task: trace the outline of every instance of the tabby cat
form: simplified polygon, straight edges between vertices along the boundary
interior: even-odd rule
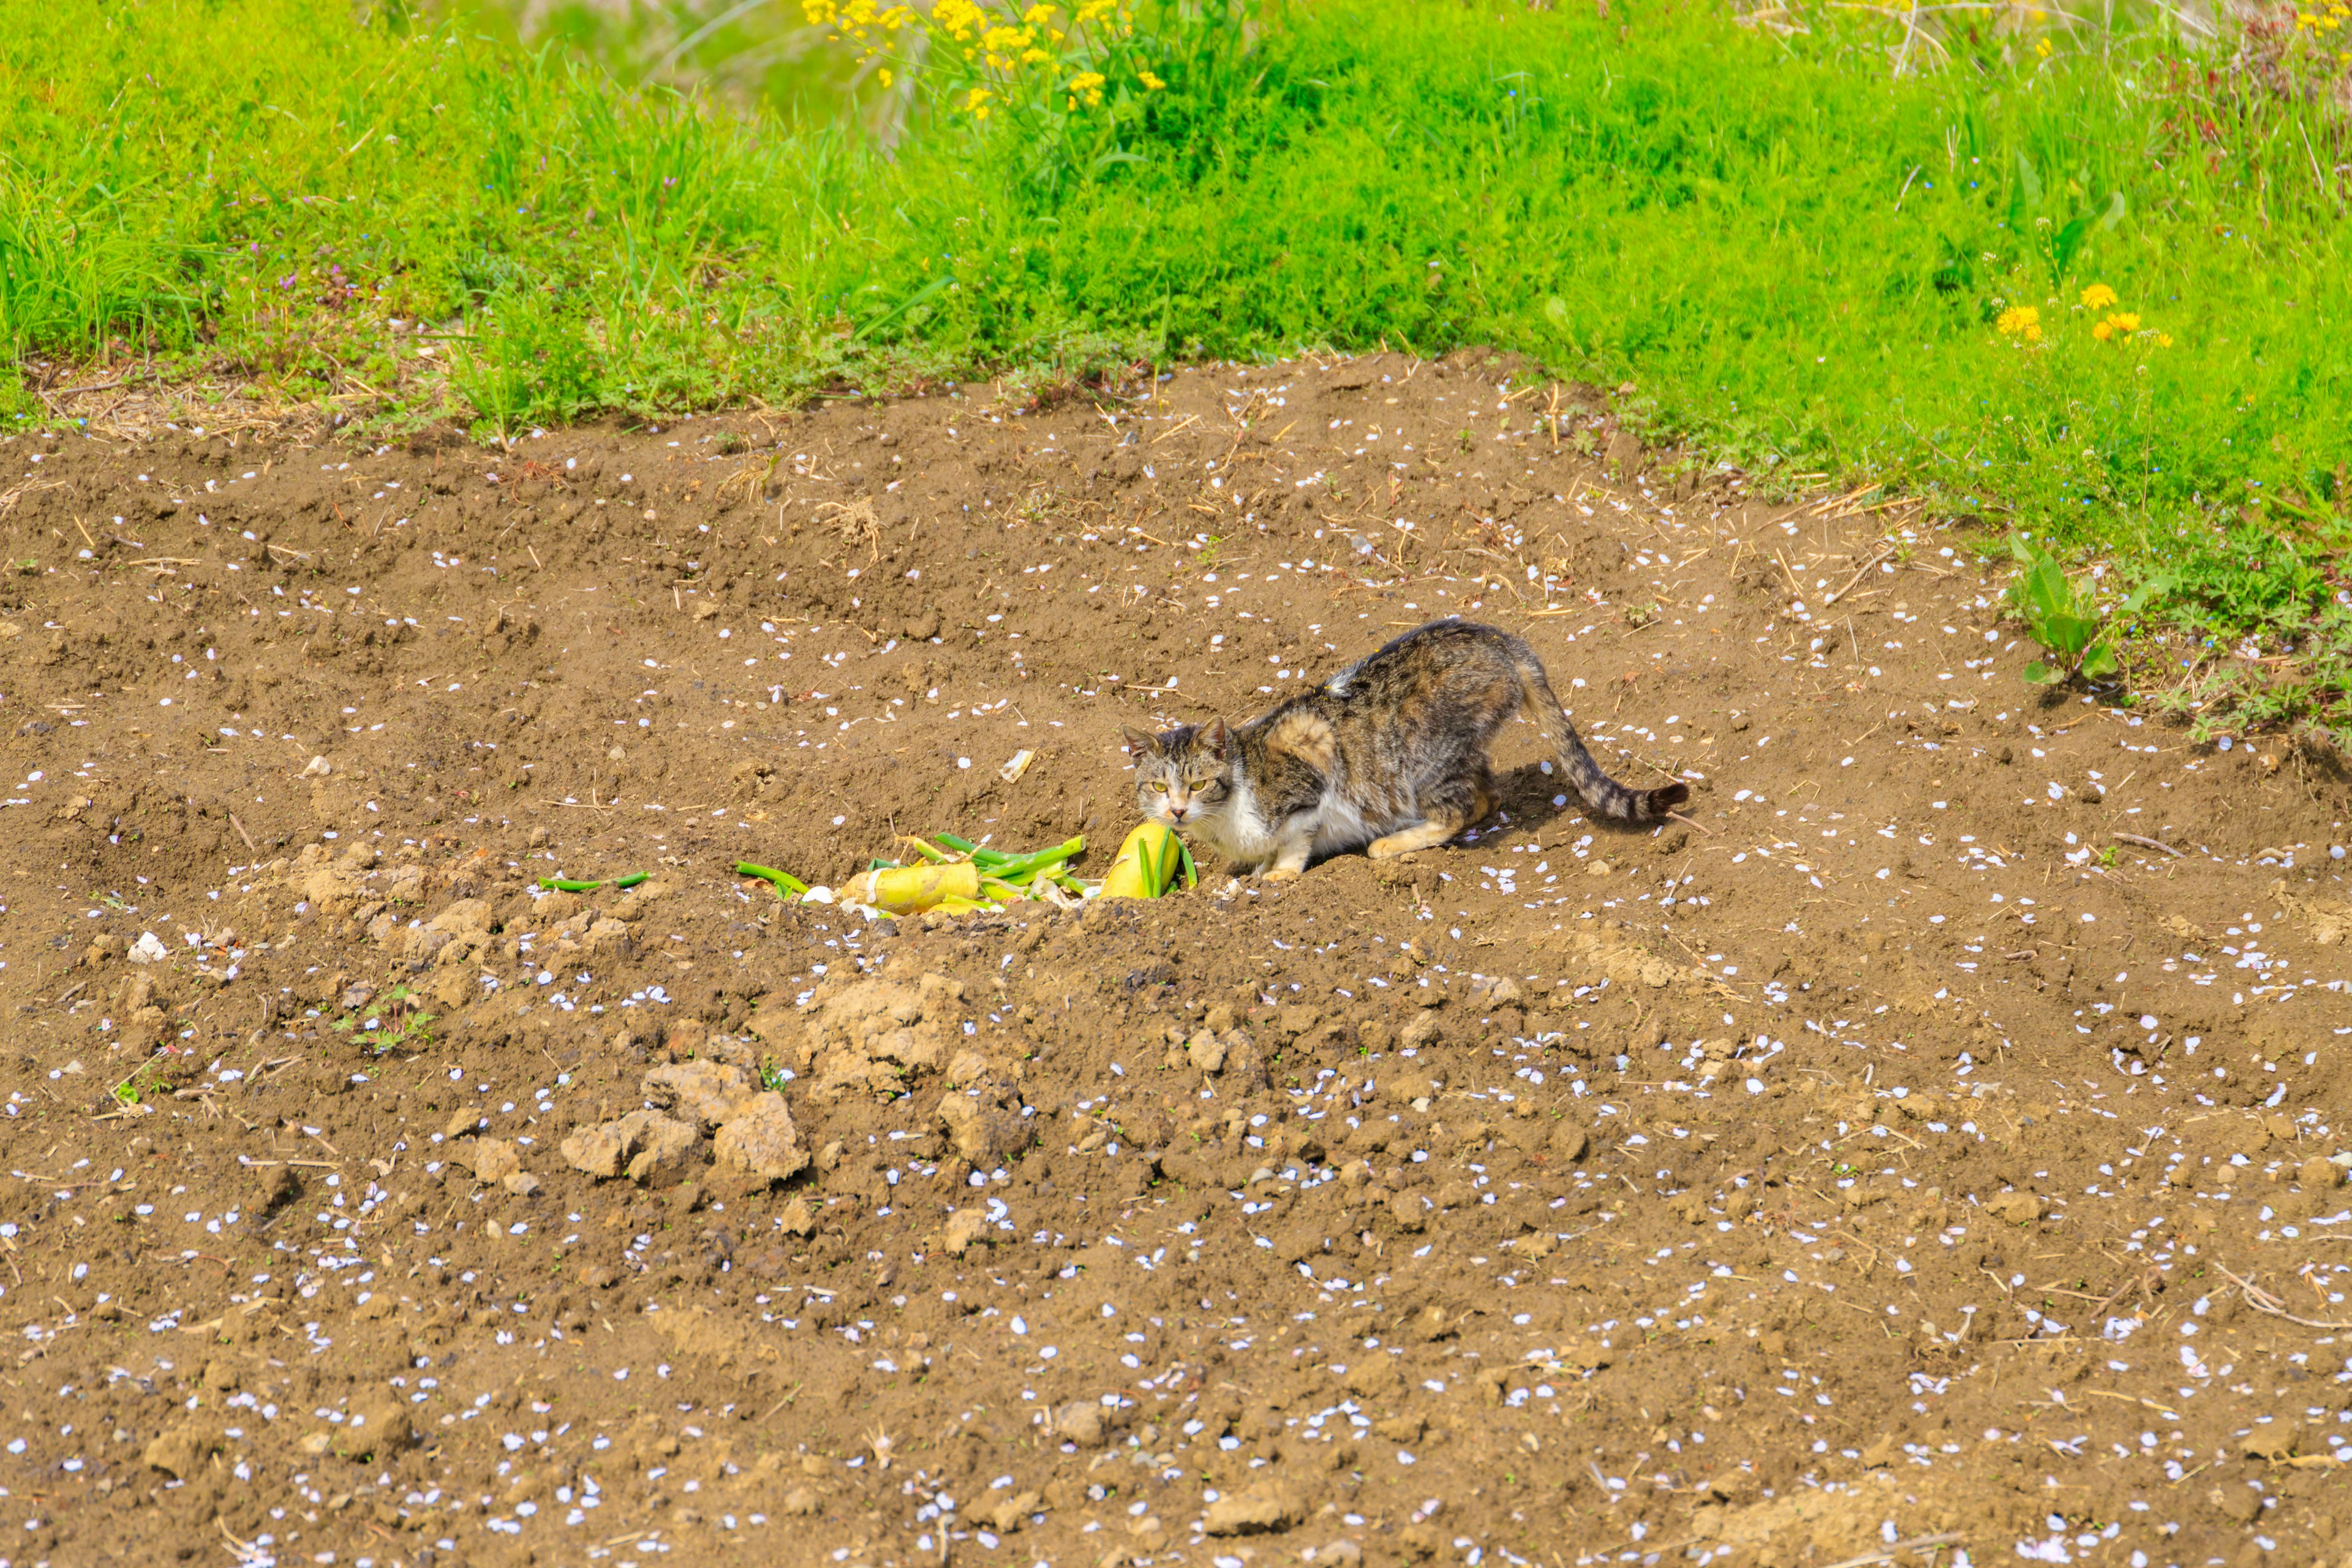
[[[1502,725],[1524,709],[1543,734],[1557,724],[1559,758],[1572,786],[1594,816],[1632,823],[1658,821],[1689,795],[1683,783],[1636,791],[1610,778],[1588,752],[1553,693],[1541,663],[1525,640],[1498,628],[1450,617],[1421,626],[1255,719],[1230,728],[1222,718],[1154,735],[1127,731],[1142,813],[1271,879],[1293,879],[1313,858],[1367,847],[1371,858],[1388,858],[1442,844],[1486,816],[1496,804],[1488,746]]]

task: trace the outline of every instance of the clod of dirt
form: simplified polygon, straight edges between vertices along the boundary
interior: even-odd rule
[[[717,1062],[698,1060],[656,1068],[645,1074],[640,1086],[646,1099],[657,1108],[676,1111],[681,1119],[697,1121],[705,1131],[715,1131],[749,1110],[760,1091],[742,1068]]]
[[[2271,1422],[2256,1426],[2241,1440],[2240,1447],[2248,1457],[2270,1462],[2284,1461],[2294,1456],[2300,1434],[2296,1426],[2281,1422]]]
[[[413,1445],[415,1435],[407,1407],[398,1397],[388,1392],[372,1394],[354,1403],[343,1426],[337,1429],[332,1447],[338,1455],[355,1461],[382,1461]]]
[[[956,1211],[950,1215],[941,1234],[940,1245],[943,1250],[952,1256],[961,1257],[973,1246],[988,1240],[991,1224],[984,1213],[974,1208]]]
[[[1022,1120],[1017,1110],[969,1090],[946,1094],[937,1107],[937,1120],[945,1127],[958,1155],[974,1167],[990,1168],[1024,1142]]]
[[[607,1122],[576,1131],[562,1142],[561,1152],[567,1163],[602,1181],[625,1173],[642,1185],[669,1185],[682,1176],[698,1139],[693,1126],[655,1110],[638,1110]]]
[[[772,1091],[756,1094],[730,1114],[714,1140],[713,1152],[719,1164],[769,1184],[788,1179],[808,1167],[811,1157],[799,1142],[795,1126],[782,1094]]]
[[[1278,1532],[1290,1529],[1303,1515],[1304,1506],[1295,1490],[1280,1482],[1266,1481],[1223,1497],[1208,1506],[1203,1521],[1207,1533],[1219,1537]]]
[[[223,1447],[223,1435],[217,1427],[205,1421],[191,1421],[164,1431],[150,1442],[142,1452],[142,1462],[151,1468],[176,1479],[186,1479],[196,1475],[206,1461]]]
[[[1590,1134],[1584,1127],[1576,1121],[1564,1120],[1554,1128],[1550,1139],[1551,1152],[1562,1162],[1571,1163],[1583,1158],[1591,1145]]]
[[[469,1166],[478,1180],[485,1184],[501,1183],[520,1172],[520,1159],[513,1145],[503,1140],[483,1139],[453,1152],[451,1158],[454,1162]]]
[[[2020,1191],[2011,1191],[1986,1201],[1983,1205],[1985,1213],[1999,1223],[2024,1225],[2040,1220],[2047,1212],[2047,1201],[2034,1194]]]
[[[816,1075],[812,1095],[825,1103],[856,1093],[898,1093],[905,1077],[940,1068],[946,1048],[946,1028],[964,994],[962,982],[934,973],[923,975],[915,985],[880,980],[857,981],[823,1003],[808,1024],[798,1060]],[[762,1028],[763,1015],[754,1020],[754,1028]]]

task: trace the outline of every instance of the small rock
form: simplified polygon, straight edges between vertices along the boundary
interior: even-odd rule
[[[784,1209],[779,1219],[780,1227],[786,1233],[802,1237],[813,1236],[818,1227],[816,1216],[805,1198],[796,1197]]]
[[[542,1184],[537,1176],[525,1172],[517,1171],[501,1177],[499,1184],[504,1190],[514,1196],[526,1198],[537,1194]]]
[[[127,956],[132,963],[145,964],[164,962],[169,958],[168,950],[155,933],[151,931],[144,932],[129,949]]]
[[[2305,1161],[2297,1169],[2296,1176],[2299,1183],[2306,1192],[2323,1192],[2331,1191],[2345,1183],[2345,1172],[2326,1157],[2315,1156]]]
[[[821,1511],[821,1502],[815,1491],[805,1486],[796,1486],[786,1491],[780,1504],[780,1512],[786,1517],[811,1517]]]
[[[1290,1529],[1305,1511],[1295,1491],[1281,1483],[1269,1481],[1222,1496],[1205,1510],[1205,1531],[1213,1536],[1230,1536],[1277,1532]]]

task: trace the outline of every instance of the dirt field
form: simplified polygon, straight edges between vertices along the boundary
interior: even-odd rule
[[[2352,1325],[2345,779],[2257,743],[2218,752],[2111,707],[2034,692],[1993,575],[1898,509],[1748,504],[1736,482],[1669,470],[1595,415],[1489,364],[1373,360],[1183,373],[1146,399],[1022,413],[965,393],[533,438],[501,455],[444,437],[397,449],[193,429],[1,442],[5,1071],[0,1563],[2351,1563]],[[1113,846],[1136,817],[1119,727],[1247,713],[1414,623],[1456,612],[1525,631],[1602,760],[1628,782],[1691,781],[1690,825],[1616,832],[1565,810],[1523,741],[1506,814],[1466,842],[1398,863],[1342,858],[1283,888],[1213,876],[1169,900],[929,926],[779,903],[738,858],[837,882],[910,830]],[[539,892],[534,879],[639,872],[631,891]]]

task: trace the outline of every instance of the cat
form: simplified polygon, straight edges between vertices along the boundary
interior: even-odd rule
[[[1557,724],[1559,758],[1574,790],[1597,816],[1636,824],[1661,820],[1689,795],[1683,783],[1638,791],[1611,779],[1584,748],[1529,644],[1503,629],[1451,617],[1410,631],[1318,685],[1235,727],[1219,719],[1156,734],[1127,730],[1127,750],[1135,761],[1137,799],[1144,816],[1272,880],[1295,879],[1312,858],[1364,847],[1378,859],[1443,844],[1488,816],[1496,803],[1488,747],[1502,724],[1524,710],[1545,735]]]

